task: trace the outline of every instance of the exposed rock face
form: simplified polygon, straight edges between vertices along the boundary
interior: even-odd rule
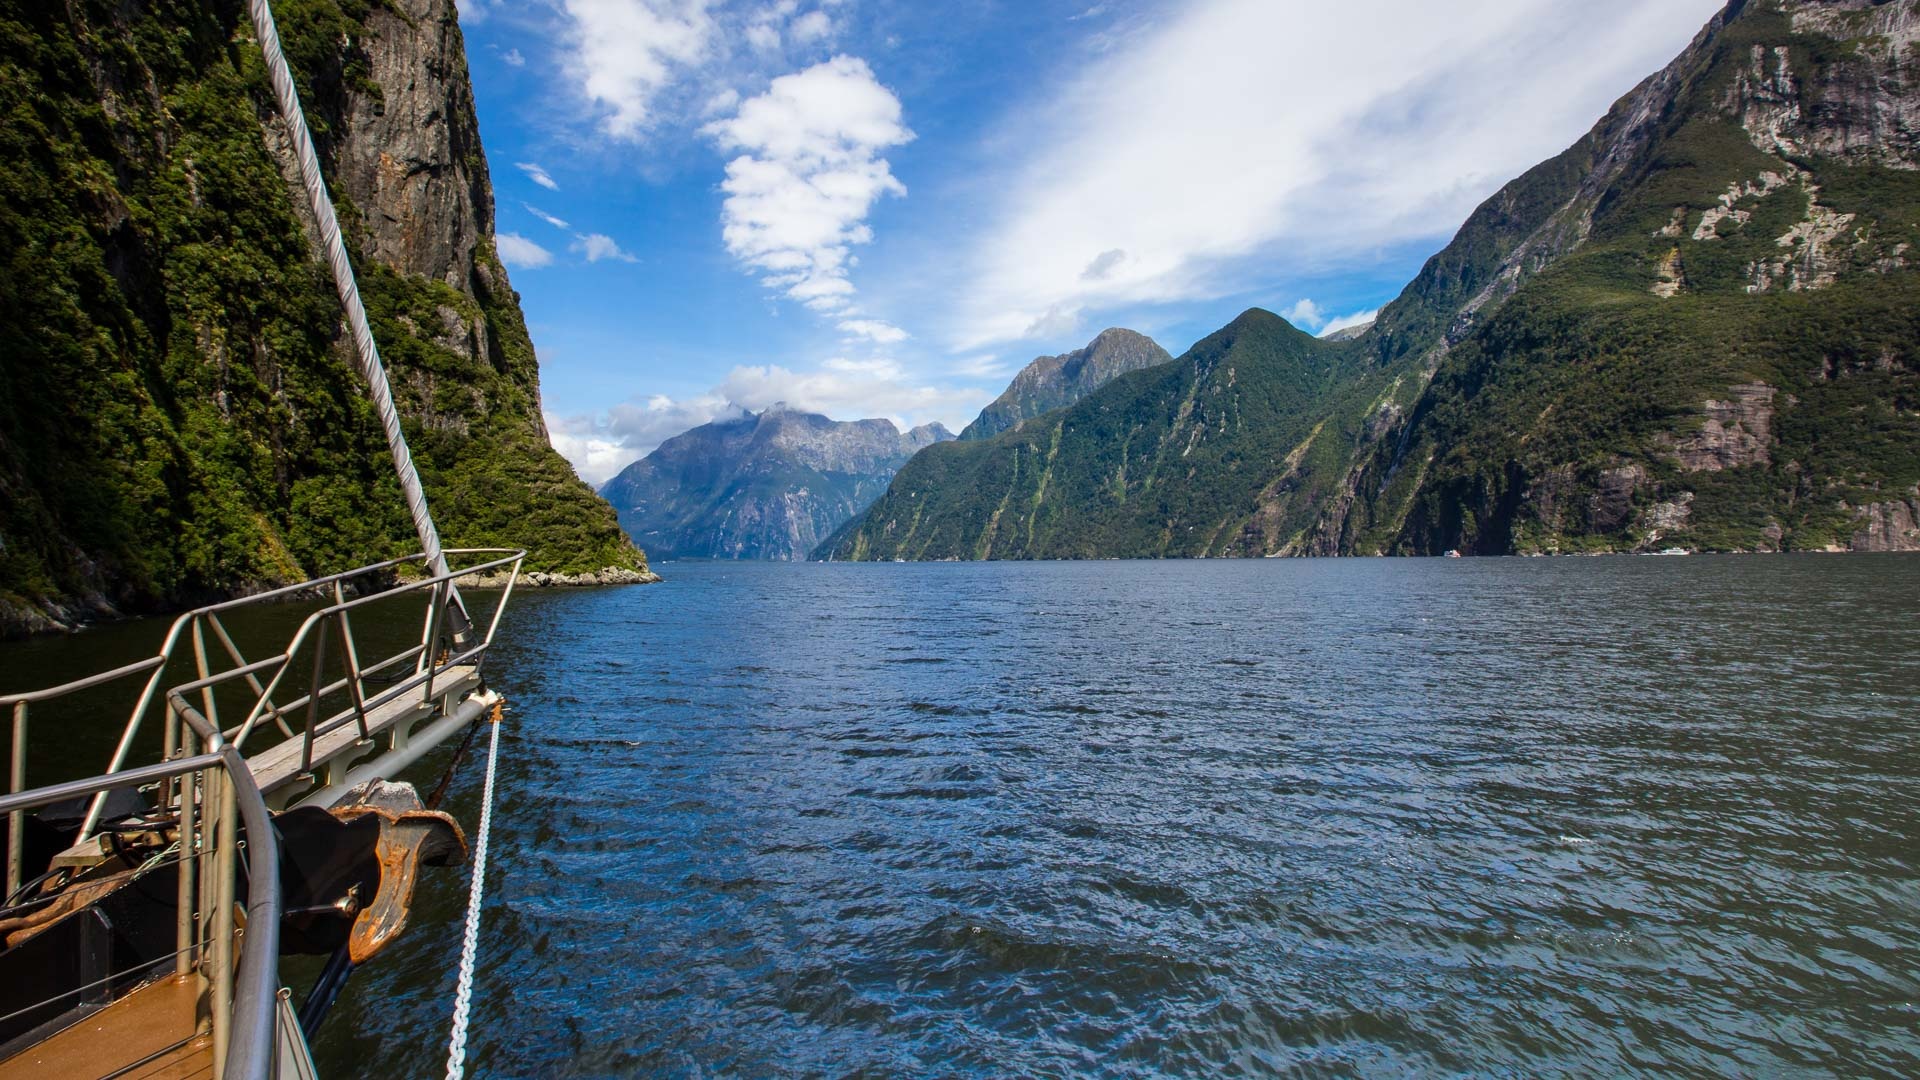
[[[13,352],[0,369],[0,401],[32,401],[32,411],[0,410],[0,633],[198,603],[367,563],[417,548],[377,422],[370,415],[243,5],[188,0],[172,5],[13,5],[0,13],[0,110],[37,121],[0,130],[0,332]],[[493,201],[452,0],[302,0],[279,25],[359,273],[372,324],[441,533],[449,545],[527,547],[529,570],[558,578],[647,573],[611,512],[549,446],[541,418],[537,362],[513,291],[492,247]]]
[[[1646,479],[1645,470],[1636,464],[1601,470],[1595,492],[1590,499],[1588,520],[1593,531],[1604,533],[1616,531],[1626,524],[1632,513],[1634,492]]]
[[[1055,356],[1037,358],[1016,375],[1009,387],[960,433],[961,440],[986,439],[1044,413],[1070,405],[1118,376],[1171,361],[1173,357],[1149,338],[1130,330],[1116,328],[1103,331],[1081,350]]]
[[[1895,552],[1920,551],[1920,490],[1905,499],[1877,502],[1859,508],[1856,515],[1858,526],[1852,537],[1851,550],[1868,552]]]
[[[601,493],[613,503],[625,528],[659,558],[804,559],[821,541],[883,491],[894,474],[918,449],[954,438],[941,424],[928,424],[903,433],[884,418],[839,423],[823,416],[775,406],[760,414],[712,422],[670,439],[603,486]]]
[[[466,76],[464,46],[451,0],[391,0],[369,11],[361,44],[370,79],[380,92],[349,92],[347,124],[351,135],[334,148],[336,180],[363,211],[361,245],[364,253],[397,271],[440,281],[474,296],[475,247],[493,235],[493,204],[488,167],[481,146],[471,86]]]
[[[1824,156],[1855,164],[1907,169],[1920,168],[1920,98],[1912,93],[1913,79],[1920,66],[1913,47],[1920,41],[1920,9],[1905,0],[1802,0],[1784,5],[1794,31],[1855,44],[1844,62],[1820,66],[1811,75],[1797,67],[1793,49],[1785,45],[1752,45],[1749,64],[1730,89],[1729,111],[1737,113],[1757,149],[1787,156]]]
[[[1113,382],[1041,421],[921,454],[833,547],[835,558],[893,559],[1633,551],[1655,544],[1698,550],[1822,550],[1901,535],[1899,493],[1920,473],[1920,278],[1911,265],[1920,234],[1915,118],[1920,102],[1920,5],[1911,0],[1733,0],[1669,66],[1630,90],[1582,139],[1489,197],[1373,325],[1350,341],[1300,340],[1253,311],[1161,369]]]
[[[1687,472],[1716,471],[1750,465],[1769,464],[1776,389],[1764,384],[1754,383],[1732,386],[1728,400],[1708,400],[1702,405],[1703,419],[1699,430],[1672,438],[1672,455],[1677,464]]]

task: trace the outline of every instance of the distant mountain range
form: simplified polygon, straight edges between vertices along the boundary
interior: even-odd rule
[[[799,559],[807,555],[882,493],[897,470],[919,450],[955,437],[939,423],[925,425],[903,434],[886,419],[844,422],[778,405],[762,413],[715,421],[672,438],[603,486],[600,493],[616,507],[621,524],[657,558]],[[1077,352],[1034,359],[965,431],[964,439],[1019,426],[1025,419],[1074,402],[1117,376],[1173,359],[1149,338],[1126,329],[1109,329]]]
[[[600,493],[615,507],[621,524],[633,537],[646,537],[647,550],[657,558],[802,559],[835,529],[883,491],[896,470],[920,448],[955,437],[937,422],[902,433],[891,421],[876,419],[843,422],[777,405],[763,412],[712,422],[671,438],[604,485]]]
[[[1250,310],[1178,359],[1120,376],[1071,405],[922,451],[898,473],[886,494],[815,554],[840,559],[1026,558],[1577,552],[1662,550],[1920,550],[1920,55],[1920,4],[1910,0],[1734,0],[1670,66],[1624,96],[1587,136],[1490,197],[1373,324],[1348,340],[1316,340],[1267,311]]]

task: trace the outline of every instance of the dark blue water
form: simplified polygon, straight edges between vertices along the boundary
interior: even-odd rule
[[[1338,1075],[1477,1074],[1920,1075],[1920,558],[1730,558],[891,565],[677,564],[658,587],[522,595],[491,673],[515,704],[502,762],[472,1061],[476,1075]],[[440,1070],[463,885],[435,878],[408,939],[361,974],[319,1040],[323,1069],[338,1075],[430,1075]],[[480,770],[466,769],[455,803],[473,820]]]

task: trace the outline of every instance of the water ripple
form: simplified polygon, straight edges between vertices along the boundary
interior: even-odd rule
[[[1457,1074],[1912,1075],[1920,1072],[1920,691],[1920,559],[1863,557],[858,566],[672,565],[658,588],[532,594],[518,601],[492,675],[516,705],[502,778],[473,1063],[477,1075],[1357,1075]],[[388,1076],[435,1071],[461,890],[441,881],[395,956],[361,973],[320,1041],[322,1063],[344,1074],[373,1059]],[[478,791],[470,769],[454,800],[470,821]]]

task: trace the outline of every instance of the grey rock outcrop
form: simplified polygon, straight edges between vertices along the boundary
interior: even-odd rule
[[[1070,405],[1119,376],[1172,361],[1173,357],[1148,337],[1122,327],[1103,331],[1086,346],[1070,353],[1036,358],[1015,376],[1008,388],[960,433],[961,440],[987,439],[1044,413]]]

